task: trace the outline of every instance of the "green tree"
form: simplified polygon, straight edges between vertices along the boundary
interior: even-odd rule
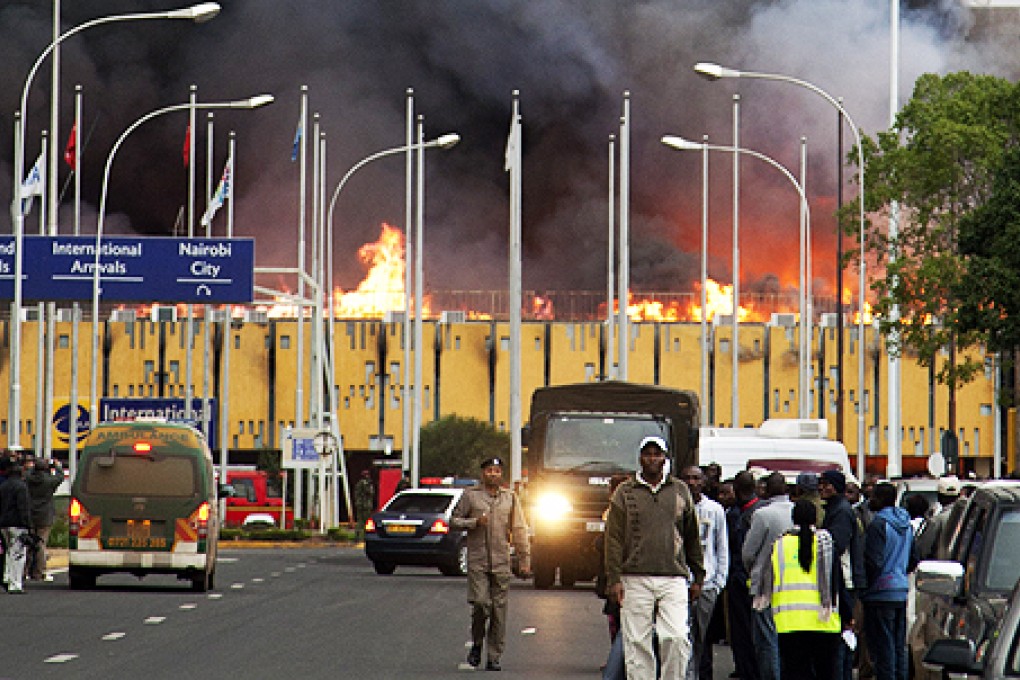
[[[925,74],[916,81],[912,97],[900,111],[893,129],[863,140],[866,159],[865,188],[870,221],[866,226],[869,251],[876,259],[880,275],[871,286],[879,294],[875,310],[892,352],[910,351],[923,366],[936,366],[938,379],[952,389],[972,379],[984,365],[969,354],[957,359],[956,349],[974,348],[988,341],[987,316],[974,315],[963,306],[969,297],[963,295],[974,282],[971,260],[961,246],[971,240],[964,232],[977,226],[970,217],[989,201],[1009,148],[1017,143],[1018,88],[1002,78],[961,72],[944,75]],[[899,205],[898,236],[890,238],[887,225],[893,204]],[[994,299],[1003,291],[985,291]],[[898,306],[899,317],[892,317],[893,305]]]
[[[510,435],[499,431],[487,423],[476,419],[450,415],[429,424],[421,429],[421,476],[460,476],[477,478],[480,473],[480,464],[484,459],[496,456],[508,461],[511,445]]]

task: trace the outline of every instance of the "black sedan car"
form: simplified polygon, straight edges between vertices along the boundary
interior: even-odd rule
[[[442,574],[450,576],[465,575],[467,571],[467,553],[465,533],[451,528],[451,516],[464,490],[457,488],[437,488],[433,489],[411,489],[400,492],[367,520],[365,528],[365,551],[378,574],[392,574],[398,565],[436,566]]]

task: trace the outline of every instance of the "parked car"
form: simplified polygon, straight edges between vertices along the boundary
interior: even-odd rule
[[[392,574],[398,565],[437,566],[442,574],[449,576],[465,575],[467,571],[466,532],[451,529],[451,515],[463,492],[462,488],[417,488],[403,491],[394,496],[382,509],[372,514],[365,524],[365,551],[378,574]]]
[[[1020,676],[1020,587],[1015,587],[1010,598],[1006,611],[998,627],[989,637],[988,645],[982,649],[976,648],[973,640],[961,639],[942,639],[934,641],[924,657],[923,662],[926,667],[931,667],[941,672],[977,677],[987,680],[1003,680]]]
[[[1008,599],[1020,577],[1020,483],[998,482],[978,487],[965,505],[957,527],[946,527],[954,533],[945,559],[923,561],[916,571],[915,619],[910,629],[908,641],[915,677],[937,679],[941,675],[922,666],[925,652],[937,640],[948,638],[968,641],[980,656],[984,655],[1005,612]]]

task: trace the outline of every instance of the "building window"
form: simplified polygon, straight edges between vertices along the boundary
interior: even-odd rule
[[[291,340],[289,335],[281,335],[279,341],[280,349],[290,349]]]

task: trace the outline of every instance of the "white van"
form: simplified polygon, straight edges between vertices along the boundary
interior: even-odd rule
[[[822,419],[773,419],[765,421],[759,428],[700,428],[699,449],[699,464],[703,466],[714,462],[722,466],[722,479],[732,478],[738,471],[754,468],[783,473],[789,483],[793,483],[800,472],[820,473],[826,470],[835,469],[842,471],[849,481],[855,479],[846,448],[841,442],[828,439],[828,423]]]

